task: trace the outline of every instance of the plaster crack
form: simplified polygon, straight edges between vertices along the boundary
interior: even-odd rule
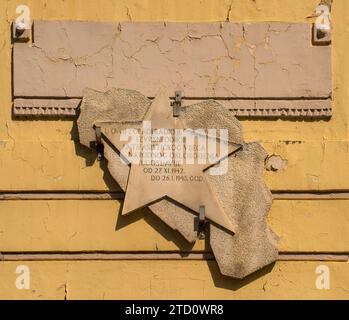
[[[226,22],[229,22],[230,20],[230,16],[232,9],[233,4],[233,0],[231,0],[230,5],[229,3],[226,17]]]
[[[131,21],[132,23],[133,20],[130,10],[126,5],[126,14],[130,22]]]

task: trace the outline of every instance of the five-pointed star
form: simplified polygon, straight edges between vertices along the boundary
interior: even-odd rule
[[[153,165],[131,163],[123,206],[122,214],[126,214],[154,203],[166,198],[178,203],[188,208],[197,213],[200,206],[205,206],[205,214],[207,219],[216,224],[233,233],[235,232],[235,226],[224,211],[215,196],[206,180],[204,172],[210,165],[206,164],[187,164],[184,159],[184,164],[178,165],[173,162],[165,165]],[[170,100],[163,90],[153,101],[143,121],[151,121],[151,125],[152,129],[185,129],[180,119],[173,117],[173,113]],[[111,124],[100,124],[104,137],[108,139],[116,148],[120,152],[125,144],[120,138],[120,131],[103,130]],[[119,127],[123,129],[130,126],[130,124],[120,124]],[[233,147],[229,144],[229,154],[233,151]],[[138,125],[131,128],[140,127],[139,122]],[[126,158],[129,155],[121,155]]]

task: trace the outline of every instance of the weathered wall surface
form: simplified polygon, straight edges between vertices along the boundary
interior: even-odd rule
[[[241,281],[228,279],[220,275],[215,260],[130,260],[122,259],[90,261],[93,257],[78,262],[79,257],[68,255],[80,252],[148,252],[152,253],[188,251],[209,252],[208,244],[200,240],[192,247],[154,216],[144,211],[117,222],[119,200],[101,196],[97,201],[97,193],[118,191],[117,186],[95,160],[96,155],[77,144],[77,130],[72,120],[43,120],[29,121],[12,119],[11,37],[10,25],[15,17],[16,6],[22,4],[30,6],[32,19],[59,20],[130,21],[176,21],[181,22],[234,21],[238,22],[259,21],[312,22],[311,16],[319,0],[175,0],[103,0],[99,1],[85,0],[34,0],[30,1],[0,0],[0,251],[5,259],[0,262],[0,298],[68,298],[224,298],[349,298],[349,265],[345,258],[349,253],[349,111],[349,61],[346,56],[349,48],[349,4],[348,0],[335,0],[332,8],[333,116],[329,121],[242,120],[246,141],[260,141],[270,154],[277,154],[288,161],[286,169],[281,171],[266,171],[266,181],[276,198],[269,216],[270,225],[281,237],[281,261]],[[31,290],[18,290],[15,285],[17,265],[26,264],[31,270]],[[329,290],[318,290],[315,285],[317,275],[315,271],[318,265],[326,265],[330,268],[331,286]],[[52,253],[63,252],[68,254],[59,261],[43,261],[51,259],[29,256],[33,252]]]

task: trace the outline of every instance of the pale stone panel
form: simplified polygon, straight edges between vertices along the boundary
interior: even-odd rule
[[[197,23],[193,24],[153,22],[124,22],[34,21],[34,43],[32,47],[22,43],[14,43],[14,96],[39,97],[81,97],[86,86],[103,92],[113,87],[134,89],[148,96],[155,96],[160,86],[165,85],[173,91],[181,89],[187,97],[237,97],[252,98],[329,97],[331,93],[331,46],[311,46],[311,24],[269,23]]]
[[[266,117],[271,118],[295,118],[304,117],[316,119],[328,119],[332,114],[332,102],[330,99],[312,100],[250,100],[228,99],[226,100],[220,100],[219,103],[230,111],[237,117],[262,118]],[[81,99],[51,99],[15,98],[14,103],[13,114],[17,117],[68,117],[72,119],[76,118],[80,111],[79,107],[81,103]],[[182,107],[190,104],[202,102],[208,100],[196,99],[182,99]]]

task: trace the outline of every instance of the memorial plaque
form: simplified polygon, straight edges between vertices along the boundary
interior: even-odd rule
[[[38,116],[77,117],[80,144],[97,151],[98,159],[107,163],[107,168],[125,194],[121,215],[147,207],[171,228],[177,231],[189,242],[194,242],[199,237],[207,237],[222,274],[232,277],[242,278],[275,261],[278,256],[278,237],[268,226],[266,219],[273,198],[263,180],[264,163],[268,155],[259,143],[244,143],[241,123],[235,118],[287,118],[319,120],[331,117],[332,110],[331,35],[308,23],[229,23],[108,22],[63,21],[35,21],[32,33],[33,44],[15,40],[13,51],[13,73],[14,115],[18,117]]]
[[[78,124],[80,142],[87,146],[95,146],[104,157],[111,174],[125,192],[125,197],[120,214],[129,214],[143,207],[147,207],[168,225],[182,234],[189,242],[193,242],[200,236],[207,235],[222,273],[229,276],[241,278],[276,260],[278,256],[278,238],[267,225],[266,217],[273,199],[263,180],[264,161],[268,156],[259,143],[247,143],[243,142],[241,125],[229,111],[216,101],[211,100],[191,105],[177,107],[175,102],[171,104],[169,91],[162,89],[152,101],[137,91],[122,89],[112,89],[104,94],[87,88],[84,93]]]
[[[186,128],[180,117],[174,117],[169,97],[163,91],[153,101],[142,123],[142,128],[138,130],[127,124],[94,123],[96,127],[100,127],[104,138],[116,148],[116,152],[131,166],[127,184],[127,191],[123,206],[122,214],[125,214],[146,206],[162,199],[168,198],[183,205],[195,212],[201,206],[205,208],[207,219],[223,227],[227,230],[234,232],[234,224],[229,219],[220,206],[209,186],[204,175],[204,170],[217,171],[222,171],[221,175],[227,172],[227,157],[243,146],[228,141],[228,131],[224,137],[218,136],[215,129],[211,129],[211,135],[207,134],[204,129],[196,131]],[[133,143],[125,143],[121,140],[123,134],[127,138],[132,138]],[[225,161],[225,167],[220,168],[212,167]],[[125,149],[130,152],[131,156],[123,151]],[[221,146],[220,154],[215,153]]]

